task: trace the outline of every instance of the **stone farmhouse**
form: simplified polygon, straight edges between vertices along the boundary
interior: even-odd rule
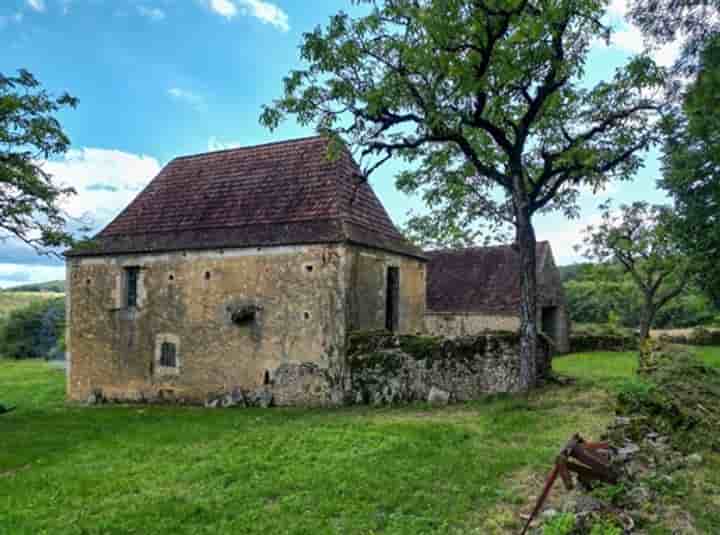
[[[472,335],[485,331],[514,331],[519,328],[520,276],[519,255],[511,245],[477,247],[424,252],[429,260],[427,268],[426,328],[430,333],[448,336]],[[549,242],[540,242],[537,246],[538,308],[538,326],[553,342],[555,352],[562,353],[569,351],[569,321],[560,274],[555,262]]]
[[[111,399],[154,399],[161,396],[203,402],[208,392],[297,380],[300,364],[314,365],[341,376],[346,332],[387,328],[402,333],[422,332],[425,306],[425,261],[422,252],[405,241],[346,151],[335,162],[327,159],[327,142],[320,137],[178,158],[170,162],[114,221],[98,234],[92,246],[67,252],[69,380],[69,398],[82,401],[97,389]],[[325,392],[299,392],[292,387],[286,395],[275,391],[276,403],[309,401],[292,398],[296,395],[323,397]]]
[[[427,319],[430,331],[440,334],[473,333],[484,328],[513,327],[512,320],[478,320],[472,315],[489,310],[473,305],[502,295],[501,309],[510,316],[511,299],[503,291],[480,292],[468,301],[458,300],[459,288],[444,287],[439,277],[454,277],[463,253],[469,262],[482,261],[479,277],[462,279],[466,290],[479,284],[515,284],[490,271],[491,257],[485,258],[480,251],[425,253],[404,240],[347,150],[328,160],[328,142],[320,136],[177,158],[167,164],[131,204],[91,241],[67,252],[67,321],[68,398],[80,401],[96,398],[121,401],[177,401],[200,404],[219,393],[277,404],[327,405],[345,402],[354,381],[349,377],[347,346],[350,332],[390,331],[399,335],[426,333],[426,289],[431,312]],[[502,341],[508,367],[501,374],[511,386],[515,365],[512,350]],[[565,318],[560,297],[544,308],[543,316]],[[548,274],[555,267],[547,243],[540,247]],[[428,386],[434,379],[416,366]],[[432,277],[427,285],[428,256]],[[442,384],[455,384],[447,376]],[[509,253],[501,258],[507,265]]]

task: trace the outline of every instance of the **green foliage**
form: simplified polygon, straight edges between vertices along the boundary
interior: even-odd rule
[[[701,274],[698,281],[713,298],[720,305],[720,235],[717,231],[720,214],[720,37],[716,37],[707,43],[701,55],[700,70],[695,80],[686,91],[683,109],[677,111],[672,119],[667,121],[667,140],[664,147],[663,176],[659,184],[669,193],[674,202],[676,215],[673,232]]]
[[[59,350],[58,345],[63,338],[63,333],[65,325],[65,303],[63,298],[56,298],[43,301],[34,301],[24,307],[16,309],[0,324],[0,356],[18,359],[33,358],[56,358]]]
[[[63,154],[68,150],[70,142],[54,115],[66,107],[74,108],[78,101],[66,93],[54,98],[41,88],[40,83],[30,72],[21,69],[16,76],[6,76],[0,73],[0,194],[0,235],[13,236],[37,249],[70,245],[73,239],[65,229],[65,217],[60,205],[63,199],[75,193],[73,189],[55,184],[39,162]]]
[[[683,251],[681,245],[672,229],[676,222],[671,207],[638,202],[628,205],[621,205],[618,210],[613,210],[610,201],[602,205],[602,221],[597,225],[588,226],[584,232],[584,244],[578,247],[588,259],[621,266],[640,294],[639,326],[641,339],[645,339],[655,323],[659,311],[685,292],[698,268]]]
[[[641,439],[648,430],[654,430],[669,435],[678,448],[684,450],[720,448],[720,439],[716,432],[720,423],[720,369],[705,363],[696,355],[677,348],[661,346],[647,341],[642,348],[640,372],[642,376],[636,381],[626,383],[619,392],[617,403],[618,414],[645,418],[646,425],[639,425],[636,438]]]
[[[613,317],[615,326],[637,329],[643,305],[642,295],[631,276],[615,264],[586,264],[572,266],[572,271],[566,271],[564,288],[571,320],[578,324],[608,324]],[[654,323],[655,328],[682,328],[712,324],[719,311],[705,293],[690,285],[684,293],[668,303],[656,312]]]
[[[576,523],[575,515],[568,513],[563,513],[556,516],[543,525],[542,535],[570,535],[573,533]]]
[[[590,535],[623,535],[624,530],[620,527],[611,522],[601,522],[593,525],[590,532]]]

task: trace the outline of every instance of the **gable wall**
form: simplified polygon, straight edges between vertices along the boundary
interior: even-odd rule
[[[343,247],[328,245],[229,250],[219,251],[68,259],[68,295],[70,316],[68,322],[69,398],[83,401],[97,388],[108,398],[129,400],[152,399],[163,396],[190,401],[204,401],[210,393],[238,388],[251,389],[263,385],[266,370],[271,377],[282,364],[312,363],[322,370],[339,366],[345,343],[345,260]],[[137,309],[124,307],[124,266],[141,266]],[[163,341],[176,342],[180,369],[174,374],[158,369],[159,347]],[[262,307],[254,322],[239,326],[230,321],[230,310],[249,303]]]
[[[369,331],[385,329],[385,323],[387,280],[387,267],[395,267],[399,268],[399,318],[398,333],[417,333],[424,332],[424,322],[426,291],[426,261],[360,246],[352,245],[347,247],[348,253],[346,283],[348,290],[348,331]]]

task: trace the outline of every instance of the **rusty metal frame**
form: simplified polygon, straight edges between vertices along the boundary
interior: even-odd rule
[[[537,501],[535,506],[520,535],[525,535],[531,524],[541,510],[551,491],[554,484],[559,476],[562,480],[567,490],[572,490],[574,486],[571,472],[577,474],[578,480],[583,487],[590,488],[594,481],[599,481],[610,484],[617,483],[618,475],[609,463],[609,444],[605,442],[586,442],[579,434],[575,434],[560,452],[556,459],[555,466],[548,476],[542,492]]]

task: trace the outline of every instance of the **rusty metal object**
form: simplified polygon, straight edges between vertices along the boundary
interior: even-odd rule
[[[555,466],[547,478],[542,492],[538,498],[535,506],[522,531],[521,535],[525,535],[532,522],[537,516],[547,499],[559,475],[568,491],[574,488],[571,472],[577,474],[578,480],[585,488],[589,488],[594,481],[599,481],[614,485],[618,481],[618,476],[609,463],[609,444],[602,442],[586,442],[579,434],[575,434],[557,456]]]

